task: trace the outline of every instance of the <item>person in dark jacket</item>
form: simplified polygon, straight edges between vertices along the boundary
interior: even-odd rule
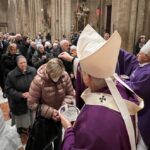
[[[45,45],[45,51],[49,53],[52,53],[52,47],[53,48],[52,44],[48,41],[46,41],[44,47]],[[53,55],[54,54],[52,54],[52,55]]]
[[[4,37],[2,33],[0,33],[0,60],[2,55],[2,54],[6,53],[7,48],[9,44],[7,41],[4,41]]]
[[[46,38],[47,41],[51,41],[51,34],[49,33],[47,33]]]
[[[36,43],[32,41],[29,48],[27,54],[27,58],[26,56],[28,64],[28,65],[33,66],[32,61],[32,56],[33,56],[36,51],[37,53],[36,44]]]
[[[55,42],[54,41],[52,51],[55,58],[59,57],[58,56],[61,52],[62,51],[59,44]]]
[[[3,96],[5,97],[7,97],[3,95],[5,95],[4,88],[4,84],[8,73],[15,68],[17,64],[16,63],[16,58],[19,54],[17,52],[17,47],[15,43],[11,44],[8,46],[7,53],[3,54],[1,60],[1,64],[0,62],[1,66],[1,69],[2,73],[1,71],[2,77],[2,86]]]
[[[146,38],[145,35],[141,35],[138,40],[138,42],[137,42],[133,51],[133,54],[137,55],[142,47],[144,46],[146,42]]]
[[[9,44],[7,41],[4,41],[4,37],[2,33],[0,31],[0,61],[1,63],[1,59],[2,55],[6,53],[7,48]],[[0,72],[1,72],[0,75],[0,86],[2,89],[3,91],[4,87],[3,80],[2,68],[1,67],[2,67],[0,63]],[[4,94],[3,97],[5,98]]]
[[[30,84],[36,74],[36,69],[27,65],[27,61],[25,57],[21,55],[17,57],[17,67],[10,72],[9,73],[6,80],[5,85],[5,89],[8,96],[9,106],[10,104],[10,110],[12,113],[12,115],[14,118],[18,133],[21,135],[22,134],[27,133],[27,130],[32,123],[32,115],[28,108],[27,103],[27,99],[29,96],[29,90]]]
[[[69,41],[67,40],[64,40],[60,41],[60,50],[61,48],[60,53],[62,52],[66,52],[70,54],[70,50]],[[62,60],[66,70],[69,75],[71,74],[73,70],[72,65],[73,64],[64,60]]]
[[[21,34],[16,34],[15,38],[15,42],[17,46],[17,49],[19,49],[19,53],[24,56],[26,57],[28,48],[26,47],[25,42],[22,37]]]
[[[40,43],[37,47],[37,53],[35,53],[32,57],[32,62],[33,66],[37,69],[42,65],[48,62],[49,60],[49,59],[53,58],[53,55],[50,54],[46,52],[43,45],[41,44]]]

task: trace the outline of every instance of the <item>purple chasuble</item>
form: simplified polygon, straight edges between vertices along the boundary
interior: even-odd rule
[[[116,69],[116,73],[119,75],[125,75],[130,76],[133,71],[135,70],[138,65],[138,62],[135,56],[132,54],[126,51],[127,50],[120,49],[119,55],[118,57],[118,61]]]
[[[129,139],[125,125],[120,113],[118,112],[103,106],[95,105],[88,105],[86,104],[82,109],[80,114],[78,117],[74,127],[68,128],[65,132],[64,140],[62,146],[62,150],[131,150]],[[138,102],[135,96],[135,95],[118,83],[117,87],[121,93],[122,97],[136,103]],[[104,93],[111,93],[107,90],[102,92]],[[132,121],[134,121],[134,117],[132,117]]]
[[[129,81],[125,81],[133,90],[138,95],[142,98],[143,98],[145,106],[144,105],[144,109],[143,109],[139,112],[138,117],[139,128],[143,139],[146,145],[150,148],[150,64],[147,64],[142,67],[138,66],[135,71],[131,74],[130,79]]]

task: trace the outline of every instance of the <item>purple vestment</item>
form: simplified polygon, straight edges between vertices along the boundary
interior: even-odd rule
[[[86,104],[82,109],[80,114],[76,122],[74,127],[70,128],[65,131],[65,135],[64,140],[62,146],[62,150],[131,150],[129,139],[125,125],[120,113],[118,112],[103,106],[93,105],[88,105]],[[118,84],[118,88],[123,98],[124,98],[136,103],[137,101],[135,97],[130,91]],[[110,92],[107,89],[106,93]]]
[[[125,82],[140,96],[140,97],[144,99],[144,105],[145,103],[144,109],[141,110],[138,115],[139,123],[139,128],[143,139],[147,146],[150,147],[150,64],[148,64],[142,67],[138,66],[135,71],[131,74],[130,79],[131,80]]]
[[[119,53],[118,60],[118,61],[116,69],[116,73],[119,75],[125,75],[130,76],[133,71],[135,70],[138,65],[138,62],[135,56],[128,52],[122,49],[121,48]]]

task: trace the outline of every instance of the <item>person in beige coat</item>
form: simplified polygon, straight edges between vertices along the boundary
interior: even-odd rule
[[[61,125],[59,121],[58,109],[63,105],[67,103],[67,104],[71,104],[74,103],[74,98],[75,94],[69,75],[65,71],[64,66],[61,60],[57,58],[52,58],[48,63],[43,65],[38,69],[37,74],[31,84],[29,92],[30,96],[28,100],[28,105],[31,110],[35,111],[36,109],[39,105],[40,103],[41,112],[41,116],[49,121],[51,126],[49,127],[52,128],[54,124],[58,127],[59,125],[59,134],[57,140],[54,141],[54,148],[55,150],[59,150],[61,143],[61,134],[62,136],[61,129]]]

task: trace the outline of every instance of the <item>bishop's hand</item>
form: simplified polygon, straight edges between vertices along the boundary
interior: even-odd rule
[[[59,114],[62,126],[63,126],[65,130],[68,128],[72,127],[71,122],[67,119],[61,114]]]

